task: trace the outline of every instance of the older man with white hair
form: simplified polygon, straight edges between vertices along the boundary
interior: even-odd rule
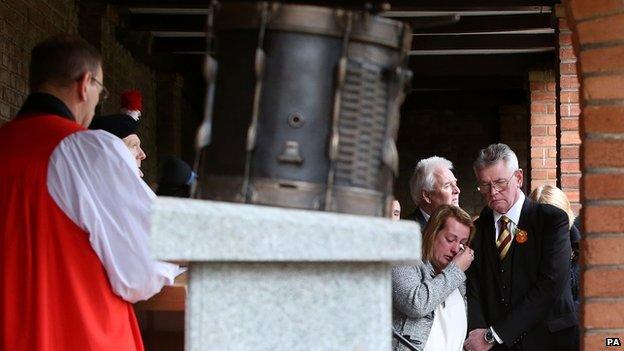
[[[460,190],[457,185],[457,180],[452,172],[453,166],[452,162],[444,158],[436,156],[433,156],[428,158],[420,160],[417,164],[413,175],[410,182],[411,197],[417,207],[413,213],[408,218],[416,221],[424,228],[431,214],[439,205],[448,204],[458,206]]]

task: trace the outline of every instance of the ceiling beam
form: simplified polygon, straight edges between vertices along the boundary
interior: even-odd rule
[[[435,56],[458,55],[495,55],[518,54],[528,54],[548,52],[553,52],[555,47],[534,47],[532,48],[508,49],[456,49],[434,50],[412,50],[407,53],[411,56]]]
[[[543,33],[553,33],[552,24],[552,16],[547,14],[531,15],[474,16],[465,17],[451,16],[445,16],[413,18],[406,18],[405,21],[411,23],[414,35],[459,35],[468,33],[472,34],[487,33],[528,33],[532,32]],[[129,30],[167,32],[203,32],[206,28],[206,14],[189,14],[164,14],[157,10],[156,13],[128,13],[124,22]]]
[[[495,35],[479,34],[468,36],[442,35],[436,36],[414,36],[412,40],[412,50],[439,50],[462,49],[521,49],[541,47],[553,48],[555,44],[555,37],[551,34],[517,35],[510,34],[502,35]]]
[[[550,35],[520,36],[509,35],[505,36],[494,36],[483,35],[479,36],[458,37],[454,36],[419,37],[413,41],[411,55],[447,55],[502,54],[545,52],[554,51],[554,37]],[[189,35],[168,35],[177,33],[171,32],[153,34],[153,43],[151,47],[153,52],[204,52],[207,46],[205,36],[202,32],[198,32],[199,35],[190,35],[192,32],[182,32]]]
[[[408,10],[401,10],[395,9],[388,11],[384,11],[378,14],[381,16],[400,19],[405,18],[430,17],[435,16],[447,16],[458,15],[462,17],[477,16],[492,16],[515,15],[542,14],[552,12],[552,7],[546,6],[493,7],[460,7],[456,8],[442,7],[428,8],[415,5]]]
[[[457,8],[466,7],[467,0],[420,0],[416,2],[413,0],[391,0],[381,1],[359,0],[281,0],[282,3],[305,4],[312,5],[336,7],[359,8],[363,9],[369,7],[378,8],[390,6],[390,10],[399,10],[412,9],[417,6],[419,8]],[[108,0],[107,2],[115,5],[129,7],[190,7],[207,8],[211,2],[206,0]],[[531,6],[553,6],[561,1],[559,0],[471,0],[469,3],[471,7],[508,7]],[[220,0],[219,3],[235,2],[241,0]]]
[[[477,16],[461,17],[458,22],[442,26],[431,28],[418,28],[418,24],[417,19],[405,19],[407,23],[414,22],[413,34],[426,34],[437,33],[444,34],[467,33],[485,33],[508,32],[534,30],[553,29],[553,19],[551,14],[533,14],[531,15],[515,15],[493,16]]]

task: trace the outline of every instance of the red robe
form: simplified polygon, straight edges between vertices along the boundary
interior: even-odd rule
[[[39,351],[58,350],[143,350],[139,329],[132,306],[113,292],[103,265],[89,243],[89,235],[72,221],[57,205],[47,190],[47,173],[50,156],[64,138],[84,129],[75,122],[55,116],[41,115],[18,118],[0,127],[0,350],[35,350]]]

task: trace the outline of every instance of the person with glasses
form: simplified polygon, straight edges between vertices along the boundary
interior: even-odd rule
[[[436,156],[433,156],[428,158],[420,160],[417,164],[410,180],[410,190],[412,199],[417,207],[408,218],[418,222],[423,230],[431,214],[438,207],[444,204],[459,206],[459,198],[460,190],[457,185],[457,180],[452,172],[453,166],[452,162],[444,158]]]
[[[477,189],[483,196],[487,204],[475,222],[476,232],[472,245],[476,258],[468,271],[468,337],[464,344],[465,350],[578,350],[578,322],[571,293],[569,274],[571,249],[569,238],[568,216],[564,211],[552,205],[536,203],[525,197],[521,189],[523,181],[523,170],[519,168],[516,154],[506,144],[493,144],[482,150],[473,166],[477,181]]]
[[[104,85],[104,84],[94,77],[91,77],[92,81],[98,85],[99,87],[100,85],[99,103],[97,104],[102,104],[107,100],[109,96],[109,92],[107,88]]]
[[[105,90],[103,86],[102,56],[94,47],[79,37],[60,33],[37,44],[31,52],[30,71],[30,94],[15,118],[0,127],[0,219],[0,326],[0,350],[144,350],[132,303],[149,298],[171,283],[182,270],[177,265],[151,259],[148,243],[150,219],[150,205],[156,197],[139,176],[135,162],[121,139],[103,131],[86,129]]]

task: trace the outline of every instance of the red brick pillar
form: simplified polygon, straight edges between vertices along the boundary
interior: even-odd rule
[[[572,46],[572,33],[565,18],[565,13],[562,6],[557,6],[557,25],[559,72],[557,76],[558,84],[558,113],[560,131],[559,138],[559,155],[560,187],[567,195],[572,205],[574,211],[577,215],[580,209],[579,188],[581,176],[579,154],[580,150],[579,117],[580,113],[579,100],[579,85],[576,66],[577,59]]]
[[[581,182],[581,195],[584,236],[582,243],[582,270],[581,290],[584,301],[582,308],[582,350],[604,350],[606,337],[618,337],[624,343],[624,42],[624,3],[617,1],[572,0],[565,2],[568,21],[573,31],[573,43],[579,62],[578,66],[581,89],[581,161],[583,176]]]
[[[543,184],[548,184],[557,185],[557,151],[556,147],[557,143],[556,104],[555,105],[556,94],[555,90],[556,84],[555,73],[551,70],[537,70],[529,72],[530,94],[530,154],[531,162],[530,177],[527,173],[525,177],[530,183],[531,190]]]

